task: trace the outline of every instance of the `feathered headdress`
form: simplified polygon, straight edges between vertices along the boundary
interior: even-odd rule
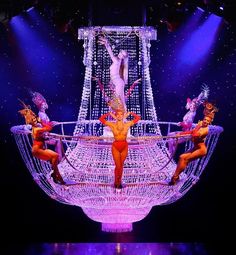
[[[37,118],[36,114],[32,111],[30,105],[26,105],[22,100],[18,99],[21,103],[23,107],[23,109],[18,111],[21,115],[25,118],[26,124],[30,124],[32,120],[32,117],[36,117]]]
[[[44,103],[46,103],[46,99],[38,92],[36,92],[30,91],[30,95],[31,93],[33,103],[39,108],[41,108],[41,105]]]
[[[216,104],[206,101],[203,103],[204,109],[203,114],[208,117],[212,119],[210,120],[213,121],[215,114],[215,113],[219,111],[219,109],[214,105]]]
[[[108,104],[111,108],[113,111],[122,111],[124,112],[125,110],[124,105],[123,105],[121,100],[119,96],[118,97],[114,96],[108,103]]]

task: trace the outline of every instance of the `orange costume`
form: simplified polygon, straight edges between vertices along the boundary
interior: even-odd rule
[[[209,129],[208,125],[213,121],[214,115],[218,110],[214,105],[208,102],[207,101],[204,105],[205,109],[204,110],[204,114],[205,116],[203,120],[198,123],[196,127],[193,130],[181,132],[178,135],[191,134],[191,139],[194,145],[193,148],[186,152],[180,155],[176,170],[175,171],[169,183],[169,185],[173,185],[179,180],[179,176],[184,170],[191,161],[204,157],[207,153],[207,148],[205,144],[205,141],[209,131]]]
[[[25,117],[26,123],[32,125],[32,136],[33,140],[32,151],[33,156],[39,159],[44,160],[49,160],[52,166],[53,172],[51,175],[53,179],[54,182],[60,184],[65,184],[65,183],[60,174],[58,168],[58,159],[59,155],[56,152],[49,149],[45,149],[45,142],[46,138],[44,137],[45,133],[51,131],[54,124],[50,122],[46,124],[41,122],[40,121],[35,114],[29,107],[24,104],[24,109],[20,110],[19,112]]]
[[[110,127],[114,136],[115,141],[112,144],[112,154],[115,164],[115,180],[114,184],[116,188],[122,188],[121,181],[123,173],[123,170],[124,162],[128,154],[128,144],[126,140],[129,128],[135,124],[140,120],[140,116],[139,116],[134,113],[130,112],[125,115],[127,116],[124,116],[124,112],[118,110],[115,115],[112,113],[107,113],[101,116],[99,119],[103,124]],[[123,122],[124,118],[125,118],[129,115],[133,115],[134,119],[130,121],[126,122]],[[105,118],[110,115],[117,121],[115,122],[111,122],[106,120]]]
[[[127,141],[125,140],[123,141],[115,141],[113,142],[113,146],[121,153],[125,150],[128,145]]]
[[[45,98],[39,93],[37,92],[32,92],[31,90],[30,94],[31,93],[33,103],[36,105],[39,111],[38,114],[38,116],[45,125],[44,126],[48,123],[50,126],[50,120],[47,114],[46,113],[47,108],[48,110],[48,105]],[[54,145],[55,147],[55,151],[58,153],[59,157],[59,163],[62,159],[62,145],[60,140],[50,139],[48,139],[45,141],[47,145]],[[52,122],[55,123],[57,122]]]

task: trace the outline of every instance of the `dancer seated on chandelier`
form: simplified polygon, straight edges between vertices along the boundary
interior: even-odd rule
[[[179,180],[179,176],[184,170],[191,161],[204,157],[207,153],[207,148],[205,144],[206,136],[208,135],[209,129],[208,125],[212,122],[214,118],[215,112],[219,111],[218,110],[215,106],[215,105],[209,102],[205,102],[204,105],[205,108],[203,113],[204,115],[204,119],[197,124],[195,128],[189,131],[184,131],[179,133],[178,135],[184,135],[189,134],[191,135],[191,139],[193,143],[193,148],[186,152],[180,155],[176,170],[175,171],[169,183],[169,185],[174,185]]]
[[[208,86],[204,85],[206,86],[202,86],[202,90],[200,94],[195,98],[191,100],[190,98],[187,98],[187,103],[185,107],[189,111],[184,115],[183,120],[183,121],[178,123],[178,126],[181,126],[183,131],[187,131],[191,130],[198,107],[202,104],[207,100],[209,94],[209,90]],[[171,154],[174,154],[174,152],[176,148],[176,140],[174,139],[169,139],[168,143],[168,147]],[[186,138],[179,138],[177,141],[178,145],[180,143],[186,142]],[[171,136],[177,135],[177,134],[182,131],[177,131],[176,132],[172,132],[167,135]]]
[[[36,115],[31,109],[30,107],[23,104],[24,108],[18,112],[24,117],[25,117],[26,124],[28,124],[32,125],[32,139],[33,137],[32,154],[33,156],[39,159],[48,161],[49,160],[52,166],[53,172],[50,177],[52,177],[54,182],[60,184],[65,184],[65,183],[58,169],[58,160],[59,156],[58,153],[54,152],[55,151],[49,149],[45,149],[45,141],[46,139],[44,135],[46,131],[47,132],[51,131],[53,127],[53,122],[43,123]]]
[[[31,93],[33,103],[36,105],[39,111],[38,114],[38,116],[43,123],[45,124],[50,123],[50,119],[46,113],[47,108],[48,110],[48,105],[46,100],[40,93],[36,92],[30,92],[30,95]],[[49,139],[45,141],[46,144],[55,146],[55,151],[58,153],[59,157],[59,162],[61,161],[62,157],[62,145],[60,141],[61,140]],[[55,124],[58,122],[53,121],[51,123]]]
[[[115,140],[112,144],[112,154],[115,164],[115,180],[114,184],[115,188],[121,189],[122,187],[121,183],[123,171],[124,162],[126,158],[128,153],[128,149],[127,136],[129,128],[135,124],[140,120],[140,116],[132,112],[125,113],[123,109],[117,109],[115,113],[109,112],[101,116],[99,119],[103,124],[110,127],[113,134]],[[123,121],[130,115],[131,115],[135,118],[133,120],[125,122]],[[106,120],[106,118],[110,115],[115,121],[116,122],[111,122]]]
[[[122,103],[124,105],[125,111],[126,109],[125,97],[124,90],[125,86],[128,82],[128,52],[125,50],[120,50],[119,54],[116,57],[113,53],[110,45],[109,44],[107,39],[103,37],[99,37],[98,43],[105,46],[111,58],[112,62],[112,63],[110,67],[110,75],[111,83],[112,85],[113,83],[116,96],[120,98]]]

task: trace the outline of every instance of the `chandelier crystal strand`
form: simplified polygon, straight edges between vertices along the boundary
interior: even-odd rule
[[[34,158],[31,152],[32,140],[30,131],[21,126],[16,126],[11,129],[22,157],[33,178],[43,191],[52,198],[60,202],[81,207],[84,213],[93,220],[102,223],[102,230],[109,232],[124,232],[131,231],[133,223],[141,220],[147,216],[153,206],[169,204],[174,202],[183,196],[199,179],[209,160],[212,155],[223,127],[210,125],[206,142],[208,149],[208,153],[204,158],[192,162],[180,176],[180,181],[173,186],[167,185],[176,168],[176,163],[169,151],[167,146],[168,136],[163,135],[163,130],[170,130],[170,128],[177,127],[177,123],[157,121],[157,116],[152,91],[149,66],[150,62],[150,40],[156,40],[156,30],[150,27],[127,27],[92,27],[78,29],[78,40],[84,40],[84,57],[83,62],[85,66],[84,86],[77,121],[59,123],[61,130],[60,134],[49,134],[55,139],[62,142],[65,149],[64,159],[59,163],[58,167],[63,179],[67,181],[67,185],[61,185],[54,183],[50,175],[52,171],[51,165],[47,162]],[[113,137],[103,126],[98,119],[101,115],[109,110],[101,90],[94,80],[92,82],[92,76],[97,76],[104,85],[105,92],[110,96],[111,92],[109,85],[110,77],[109,68],[111,64],[111,60],[104,46],[97,44],[97,35],[105,35],[112,46],[115,55],[122,49],[127,50],[129,54],[129,83],[125,88],[125,92],[136,79],[141,78],[141,83],[137,84],[127,100],[127,106],[129,110],[141,115],[142,119],[134,126],[128,136],[129,150],[127,158],[125,162],[122,180],[124,187],[120,190],[114,189],[114,162],[112,157],[111,148]],[[73,134],[68,134],[64,131],[68,125],[73,125],[74,129]],[[192,143],[188,141],[183,148],[187,149],[191,148]]]

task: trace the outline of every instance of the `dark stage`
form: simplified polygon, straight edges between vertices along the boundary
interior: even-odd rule
[[[222,244],[227,244],[225,250],[230,244],[230,231],[234,231],[235,216],[234,209],[235,194],[234,183],[236,179],[234,162],[236,149],[235,131],[236,127],[236,31],[235,20],[216,14],[217,23],[212,24],[199,34],[195,34],[200,24],[189,23],[194,12],[201,11],[194,5],[188,5],[188,10],[181,13],[181,18],[176,21],[178,25],[170,27],[168,23],[159,21],[170,18],[165,10],[154,4],[155,1],[138,2],[131,15],[133,1],[127,2],[128,9],[123,12],[121,6],[111,5],[109,10],[107,2],[101,0],[96,13],[96,1],[90,1],[94,8],[89,12],[86,4],[78,6],[80,12],[79,16],[71,18],[71,9],[65,10],[63,16],[63,7],[56,13],[48,6],[43,5],[42,1],[37,1],[42,3],[27,12],[17,12],[15,16],[4,17],[0,24],[0,82],[1,86],[0,101],[1,131],[1,190],[2,233],[5,241],[16,245],[13,249],[28,250],[26,254],[70,254],[68,253],[36,253],[35,249],[42,250],[46,243],[63,243],[65,248],[67,243],[159,243],[169,245],[176,245],[175,251],[164,252],[159,254],[216,254]],[[63,121],[77,120],[84,78],[83,53],[83,42],[77,40],[77,27],[89,25],[89,16],[91,25],[148,25],[157,29],[157,41],[151,41],[151,56],[150,73],[156,109],[159,121],[179,122],[186,111],[184,107],[187,97],[198,96],[202,84],[207,84],[210,90],[209,99],[214,101],[219,109],[213,124],[224,127],[224,132],[221,134],[215,150],[199,181],[183,198],[172,204],[154,207],[145,219],[133,224],[133,231],[129,233],[106,233],[101,231],[101,225],[89,219],[80,208],[59,203],[49,197],[37,186],[23,162],[10,130],[11,126],[25,124],[18,111],[20,107],[18,98],[31,105],[29,90],[38,91],[45,96],[49,104],[48,113],[52,120]],[[186,243],[185,251],[194,246],[190,253],[182,253],[175,243]],[[202,15],[202,21],[207,20],[211,14],[209,7]],[[200,120],[203,108],[199,108],[195,120]],[[27,245],[45,243],[39,249]],[[147,4],[146,17],[142,12],[144,3]],[[181,1],[195,4],[198,1]],[[117,252],[114,245],[114,254],[126,254]],[[71,23],[66,23],[69,15]],[[158,254],[154,252],[144,254]],[[16,17],[20,17],[19,23]]]

